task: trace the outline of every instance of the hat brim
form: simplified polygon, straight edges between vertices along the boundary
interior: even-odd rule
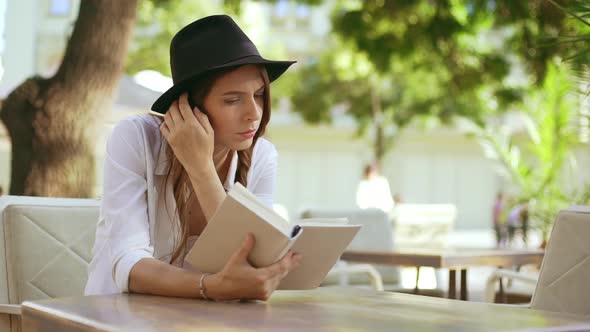
[[[177,99],[182,93],[186,91],[187,85],[197,77],[214,70],[215,70],[249,64],[260,64],[264,65],[268,74],[270,83],[272,82],[281,76],[292,64],[296,63],[296,61],[280,61],[268,60],[258,56],[248,56],[217,66],[209,68],[207,70],[197,73],[191,77],[175,84],[161,95],[154,103],[150,109],[156,113],[165,114],[173,101]]]

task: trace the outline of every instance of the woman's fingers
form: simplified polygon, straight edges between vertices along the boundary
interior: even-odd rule
[[[166,122],[164,120],[160,126],[160,129],[165,138],[169,138],[168,137],[170,133],[170,130]]]
[[[270,296],[279,286],[281,281],[294,269],[299,266],[302,256],[299,254],[294,253],[290,251],[286,256],[278,262],[264,269],[259,269],[259,277],[264,280],[262,289],[263,291],[259,297],[262,300],[267,300]]]
[[[195,118],[200,125],[204,130],[207,134],[213,133],[213,130],[208,118],[207,115],[202,112],[196,106],[192,111],[188,99],[188,93],[183,93],[178,100],[178,108],[180,113],[185,121],[192,121],[189,119]]]
[[[228,264],[242,264],[247,261],[248,256],[254,247],[255,243],[255,237],[250,233],[248,233],[246,238],[243,242],[240,248],[235,251],[230,258]]]
[[[302,256],[291,251],[276,263],[264,268],[256,268],[250,265],[247,260],[248,255],[254,247],[254,238],[250,233],[240,248],[235,251],[229,261],[224,268],[222,272],[229,284],[236,286],[236,298],[247,299],[256,299],[266,301],[278,287],[285,276],[299,265],[302,258]]]
[[[180,114],[185,121],[190,121],[191,117],[193,116],[191,110],[191,108],[188,101],[188,92],[187,94],[186,92],[182,94],[178,100],[178,105],[180,113]]]
[[[181,114],[180,113],[180,98],[173,104],[175,106],[173,107],[172,107],[168,110],[167,114],[171,114],[170,115],[174,122],[174,125],[177,126],[181,124],[184,120]]]
[[[178,129],[183,127],[184,124],[188,124],[194,120],[191,119],[195,118],[198,125],[197,128],[204,130],[205,133],[212,134],[213,130],[207,116],[196,108],[193,113],[188,102],[188,93],[183,93],[180,97],[173,102],[164,117],[165,121],[168,125],[169,132],[174,132]]]
[[[278,276],[279,280],[285,277],[289,272],[300,264],[301,259],[301,255],[291,252],[290,252],[278,262],[272,265],[267,267],[264,272],[269,278],[274,278]]]
[[[174,100],[167,111],[164,116],[164,119],[167,124],[169,129],[173,129],[175,126],[175,122],[172,116],[172,111],[179,106],[176,105],[178,104],[177,100]]]
[[[213,129],[211,124],[207,115],[199,110],[198,107],[194,107],[193,113],[195,117],[201,125],[204,130],[209,134],[213,134]]]

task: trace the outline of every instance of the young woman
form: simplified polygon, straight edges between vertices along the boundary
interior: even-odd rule
[[[272,266],[256,268],[249,264],[247,258],[256,241],[250,234],[220,273],[210,275],[195,271],[184,263],[184,258],[235,182],[239,182],[272,208],[278,154],[273,145],[261,137],[270,118],[270,83],[279,77],[294,61],[268,61],[260,56],[255,46],[228,15],[215,15],[198,20],[181,29],[171,41],[171,63],[174,85],[153,104],[151,114],[130,116],[116,125],[108,141],[104,172],[104,188],[100,215],[85,294],[129,292],[209,299],[267,299],[286,275],[300,263],[301,255],[291,252]]]

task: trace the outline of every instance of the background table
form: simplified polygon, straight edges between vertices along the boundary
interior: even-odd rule
[[[375,264],[402,266],[444,268],[449,269],[449,279],[448,298],[456,299],[456,271],[460,270],[461,278],[460,299],[468,300],[467,283],[467,268],[478,266],[512,267],[533,264],[540,265],[544,254],[544,250],[509,250],[487,249],[457,248],[444,248],[440,249],[407,249],[391,251],[365,251],[357,250],[345,251],[341,257],[342,260],[353,262]]]
[[[571,330],[583,327],[590,330],[590,322],[586,318],[564,314],[537,311],[527,308],[493,304],[476,303],[407,294],[391,293],[348,287],[325,287],[312,291],[281,291],[274,293],[269,302],[217,302],[139,295],[119,295],[66,298],[23,303],[23,331],[76,331],[87,330],[112,331],[127,330],[150,331],[187,331],[192,330],[215,331],[241,330],[246,331],[275,331],[279,330],[314,331],[510,331],[533,328],[552,327],[554,331]]]

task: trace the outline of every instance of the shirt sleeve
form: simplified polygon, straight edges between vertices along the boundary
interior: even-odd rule
[[[249,190],[255,195],[268,207],[272,209],[273,208],[278,162],[278,152],[272,143],[264,141],[264,143],[253,157],[253,160],[256,164],[256,168],[251,170],[252,172],[252,185]]]
[[[150,239],[149,224],[147,206],[147,192],[145,148],[142,143],[143,134],[132,120],[124,119],[116,125],[108,141],[104,169],[104,179],[103,196],[101,209],[107,230],[113,278],[118,289],[122,292],[128,292],[129,273],[134,265],[142,258],[153,257],[154,249]]]

